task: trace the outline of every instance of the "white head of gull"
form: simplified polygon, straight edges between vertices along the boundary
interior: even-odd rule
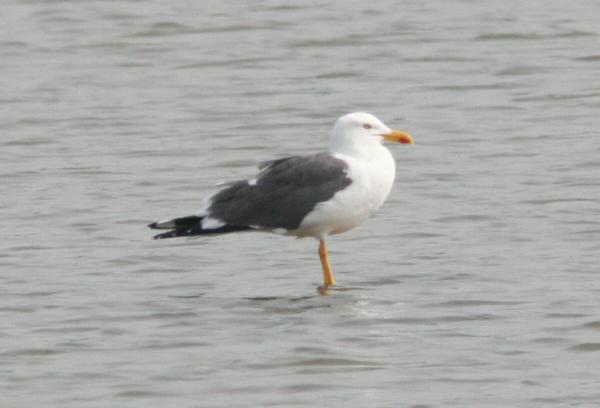
[[[337,120],[331,133],[329,149],[329,153],[340,153],[352,155],[359,157],[368,154],[371,149],[379,149],[386,135],[392,134],[392,130],[374,116],[367,113],[357,112],[343,116]]]

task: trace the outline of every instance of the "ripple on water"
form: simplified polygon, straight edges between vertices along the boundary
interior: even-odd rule
[[[444,308],[449,307],[462,307],[485,306],[503,306],[510,305],[508,306],[520,305],[526,302],[514,301],[495,301],[479,299],[471,299],[467,300],[455,300],[429,304],[428,306],[433,307],[440,307]]]
[[[587,328],[600,330],[600,320],[596,320],[598,321],[594,321],[582,324],[580,327],[584,328],[588,329]]]
[[[566,350],[572,351],[581,352],[599,352],[600,350],[600,343],[596,342],[587,342],[585,343],[581,343],[570,347]]]

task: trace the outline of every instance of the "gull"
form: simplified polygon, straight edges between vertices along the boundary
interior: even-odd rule
[[[330,235],[340,234],[355,228],[372,215],[384,202],[390,193],[395,177],[395,161],[389,150],[383,145],[384,141],[413,144],[413,138],[407,132],[391,129],[373,115],[361,112],[344,115],[335,122],[327,151],[307,156],[293,156],[261,163],[258,174],[253,178],[225,183],[219,191],[206,199],[204,207],[192,215],[155,222],[147,226],[152,229],[164,229],[169,231],[154,235],[155,239],[205,235],[209,236],[244,231],[264,231],[301,238],[311,237],[319,240],[319,254],[323,275],[323,285],[318,288],[322,293],[336,283],[329,259],[326,241]]]

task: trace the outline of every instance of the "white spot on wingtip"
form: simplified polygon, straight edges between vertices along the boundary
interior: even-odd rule
[[[253,186],[257,184],[257,178],[252,178],[254,179],[251,179],[247,181],[249,185]]]
[[[209,217],[207,217],[202,220],[202,229],[216,229],[225,226],[225,223],[215,218]]]

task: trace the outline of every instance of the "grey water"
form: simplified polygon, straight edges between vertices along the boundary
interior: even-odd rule
[[[4,0],[0,14],[0,407],[252,407],[596,407],[600,400],[600,86],[600,3],[591,1],[412,1],[216,2]],[[372,112],[389,125],[413,133],[416,146],[390,146],[397,161],[397,179],[390,198],[375,216],[358,229],[330,239],[330,254],[339,289],[323,297],[315,291],[322,280],[316,242],[256,233],[187,240],[152,241],[147,222],[193,213],[218,182],[251,176],[258,161],[324,150],[335,118],[356,110]]]

